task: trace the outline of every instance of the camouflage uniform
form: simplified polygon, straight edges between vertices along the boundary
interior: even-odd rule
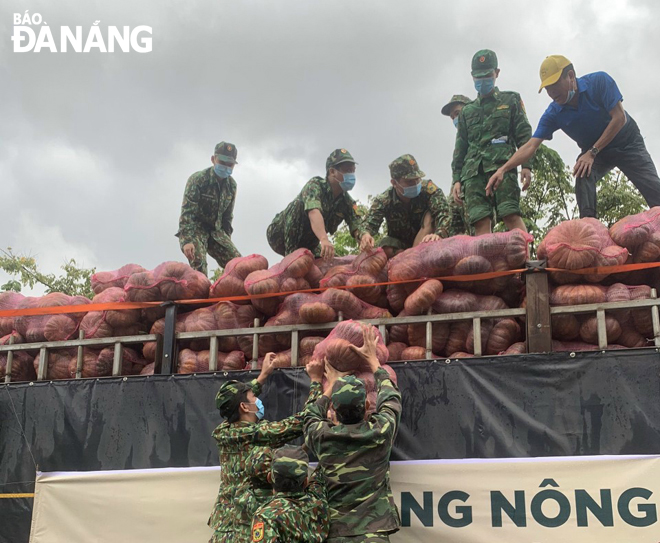
[[[431,180],[423,180],[419,196],[412,198],[406,203],[401,199],[393,186],[381,194],[375,197],[363,223],[366,231],[373,236],[377,234],[384,218],[387,226],[387,235],[380,240],[379,246],[384,247],[388,246],[398,249],[406,249],[412,247],[414,240],[422,226],[424,216],[429,212],[433,221],[436,234],[444,238],[449,236],[449,211],[446,198],[442,191]],[[394,160],[389,166],[391,178],[394,180],[423,178],[425,174],[420,170],[417,162],[412,155],[406,154]]]
[[[465,201],[470,224],[492,215],[494,209],[499,217],[505,217],[512,214],[521,215],[519,203],[520,193],[516,170],[512,170],[505,174],[504,180],[492,197],[486,196],[485,189],[491,175],[513,155],[516,150],[531,138],[531,127],[527,119],[523,103],[518,93],[507,91],[500,91],[496,86],[491,94],[484,97],[480,96],[463,108],[459,116],[456,141],[452,165],[453,183],[461,182],[465,195]],[[479,51],[473,59],[473,76],[479,77],[479,62],[483,63],[482,69],[493,71],[497,66],[497,60],[493,51]],[[522,166],[531,169],[531,162]]]
[[[346,191],[336,197],[328,180],[321,177],[314,177],[306,183],[299,195],[287,206],[285,210],[277,214],[267,229],[267,237],[270,247],[277,253],[284,256],[302,247],[310,249],[316,256],[320,256],[320,243],[312,230],[308,214],[312,209],[319,209],[324,219],[325,228],[328,235],[335,233],[339,225],[345,220],[352,235],[358,240],[362,233],[357,204]],[[326,161],[326,171],[333,167],[345,162],[354,162],[352,156],[344,148],[333,152]]]
[[[450,223],[448,228],[449,236],[462,235],[474,235],[474,228],[469,223],[466,212],[466,208],[464,204],[457,204],[454,200],[451,194],[447,198],[450,217]]]
[[[256,513],[253,520],[251,542],[256,543],[324,543],[328,535],[329,517],[326,486],[322,471],[319,467],[314,473],[307,488],[298,492],[277,492],[270,502],[262,506]],[[295,481],[302,487],[308,474],[308,457],[301,447],[285,447],[275,452],[273,460],[271,475],[274,482],[284,478]]]
[[[188,179],[184,193],[179,222],[179,229],[176,235],[179,239],[181,250],[188,242],[195,245],[195,257],[190,263],[192,268],[207,274],[206,254],[211,255],[223,268],[230,259],[242,256],[231,240],[233,215],[237,189],[236,183],[232,176],[222,179],[215,174],[213,166],[195,173]],[[232,144],[222,142],[215,146],[215,155],[222,160],[235,163],[236,149]]]
[[[330,532],[328,542],[335,543],[345,541],[361,542],[374,541],[389,541],[389,534],[398,531],[400,524],[398,511],[394,502],[390,485],[390,456],[401,415],[401,395],[385,370],[381,368],[374,373],[377,389],[377,399],[376,412],[365,421],[356,424],[335,426],[326,418],[331,399],[324,395],[309,407],[305,416],[305,442],[310,451],[315,454],[327,478],[330,513]],[[339,378],[333,390],[332,401],[333,406],[346,405],[365,406],[366,395],[363,383],[353,376]]]
[[[221,468],[221,482],[217,499],[208,524],[215,531],[210,543],[230,543],[244,541],[249,537],[249,525],[245,536],[240,538],[240,527],[237,523],[237,511],[236,504],[237,492],[245,487],[248,477],[246,470],[246,461],[249,455],[255,448],[278,447],[302,435],[303,418],[306,411],[322,393],[320,382],[312,382],[308,399],[304,411],[277,422],[261,421],[254,423],[240,421],[231,424],[226,421],[220,424],[212,434],[217,443]],[[236,381],[229,381],[223,384],[216,398],[216,405],[224,417],[224,412],[231,412],[240,394],[249,387],[257,397],[261,391],[261,385],[254,379],[249,385]]]
[[[246,461],[246,475],[248,479],[242,487],[237,490],[236,509],[236,533],[240,541],[248,540],[250,536],[253,517],[257,510],[273,498],[273,489],[272,484],[268,482],[267,477],[271,470],[273,451],[270,447],[256,447],[249,455]]]

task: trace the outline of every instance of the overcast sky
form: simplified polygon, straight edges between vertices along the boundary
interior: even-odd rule
[[[448,193],[455,132],[450,120],[439,112],[454,92],[475,96],[470,75],[471,56],[481,47],[497,51],[501,70],[498,88],[521,92],[533,128],[549,102],[546,93],[538,94],[540,62],[549,54],[563,54],[573,61],[579,74],[602,70],[614,76],[624,96],[626,109],[639,123],[651,155],[660,162],[660,112],[657,95],[658,44],[657,27],[660,4],[655,0],[506,1],[370,0],[190,0],[186,2],[65,0],[4,0],[0,6],[0,119],[0,195],[0,246],[35,256],[43,269],[54,273],[68,257],[105,271],[133,261],[150,268],[165,260],[183,260],[176,237],[181,199],[188,175],[209,166],[214,144],[224,139],[237,145],[239,164],[233,173],[238,185],[233,238],[242,254],[263,253],[273,265],[279,258],[269,249],[264,232],[275,214],[284,208],[311,176],[324,175],[325,158],[334,148],[347,147],[359,163],[354,197],[363,200],[388,188],[388,163],[402,153],[414,154],[426,174]],[[97,19],[104,35],[108,26],[150,25],[153,29],[152,53],[12,52],[13,13],[39,13],[58,36],[60,26],[82,26],[84,35]],[[550,144],[571,165],[579,149],[560,133]]]

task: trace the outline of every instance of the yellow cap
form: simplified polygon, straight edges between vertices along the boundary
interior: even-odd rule
[[[554,84],[558,81],[562,73],[563,69],[573,63],[565,57],[560,55],[552,55],[545,58],[540,68],[541,85],[539,89],[539,94],[544,87]]]

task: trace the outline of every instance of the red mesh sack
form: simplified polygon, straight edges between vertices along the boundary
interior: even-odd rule
[[[392,284],[387,286],[386,290],[386,294],[388,303],[394,314],[398,314],[404,309],[405,301],[408,295],[408,293],[405,288],[403,284]]]
[[[300,362],[299,365],[306,366],[313,358],[314,349],[319,343],[326,338],[319,336],[309,336],[303,338],[300,340],[299,351]]]
[[[423,360],[427,359],[425,347],[414,346],[410,346],[403,350],[401,354],[401,359],[409,361],[416,360]]]
[[[22,381],[32,381],[36,379],[36,374],[33,365],[33,357],[25,351],[14,351],[11,373],[11,382]],[[6,376],[7,364],[7,351],[0,353],[0,382],[4,382]],[[8,336],[0,339],[0,344],[8,344]],[[19,341],[14,342],[19,344]]]
[[[137,302],[152,302],[160,300],[160,291],[154,276],[153,272],[149,271],[135,273],[129,277],[124,288],[128,301]]]
[[[49,351],[46,363],[46,379],[52,380],[63,379],[70,379],[75,377],[75,365],[77,361],[77,355],[75,350],[65,349],[67,350]],[[33,361],[33,368],[35,375],[38,374],[40,356],[38,354]],[[83,355],[87,357],[92,356],[96,359],[96,355],[91,355],[89,350],[85,349]],[[74,372],[72,376],[70,369],[70,365],[73,360],[74,366]]]
[[[419,245],[400,253],[388,262],[388,276],[390,280],[406,280],[427,277],[438,277],[479,273],[492,270],[494,260],[498,259],[510,269],[517,269],[523,266],[527,258],[529,244],[534,238],[530,235],[517,229],[504,233],[488,234],[476,237],[466,236],[457,236]]]
[[[387,345],[388,352],[389,354],[388,361],[398,361],[403,360],[402,353],[408,346],[406,343],[400,342],[392,342]]]
[[[499,354],[505,355],[509,355],[524,354],[527,352],[526,343],[524,342],[517,342],[512,345],[507,349]]]
[[[448,341],[450,330],[450,323],[437,322],[432,324],[432,351],[435,353],[443,353]],[[408,325],[408,342],[410,346],[426,347],[426,325],[422,323]]]
[[[145,268],[136,264],[128,264],[114,271],[98,272],[92,275],[91,280],[91,287],[95,294],[98,294],[107,289],[115,287],[123,289],[130,276],[134,274],[147,271]]]
[[[9,310],[18,309],[25,299],[25,298],[22,294],[14,292],[0,292],[0,310]],[[14,329],[14,317],[0,317],[0,336],[4,336],[11,333]]]
[[[153,375],[155,370],[155,364],[156,363],[152,362],[143,367],[144,368],[140,371],[140,375]]]
[[[381,281],[382,272],[387,263],[387,257],[381,247],[373,250],[363,252],[349,264],[337,266],[329,270],[320,282],[320,287],[328,287],[368,285],[350,289],[357,297],[369,303],[377,303],[383,289],[375,284]]]
[[[404,305],[407,315],[421,315],[427,313],[435,301],[443,292],[443,286],[441,282],[435,279],[431,279],[424,282],[411,294],[407,298]]]
[[[609,232],[612,239],[615,243],[630,250],[634,255],[638,249],[648,242],[653,241],[653,235],[660,232],[660,207],[655,207],[646,211],[625,217],[611,226]],[[642,262],[649,262],[652,260],[639,260]]]
[[[104,312],[89,312],[81,319],[80,328],[84,333],[85,339],[98,338],[114,337],[114,330],[105,319]]]
[[[552,333],[552,337],[559,340],[566,341],[574,340],[578,338],[580,331],[580,322],[577,316],[572,314],[551,315]]]
[[[363,347],[363,330],[366,325],[356,321],[348,320],[340,323],[333,329],[329,336],[317,345],[313,355],[315,359],[322,359],[326,358],[331,365],[340,371],[362,371],[367,370],[359,357],[353,353],[349,346],[351,344],[359,347]],[[378,343],[377,356],[381,365],[386,363],[389,355],[379,331],[376,328],[377,345]]]
[[[121,328],[133,325],[140,321],[141,314],[140,310],[110,310],[105,312],[105,319],[112,328]],[[111,303],[118,303],[127,301],[126,293],[122,288],[114,287],[109,287],[92,299],[92,304]]]
[[[342,312],[344,318],[353,319],[369,319],[388,318],[392,315],[385,309],[371,305],[361,300],[349,291],[336,289],[328,289],[319,296],[319,301],[328,305],[334,309],[337,313]]]
[[[291,287],[291,282],[285,284],[286,279],[303,279],[310,271],[314,263],[313,254],[307,249],[299,249],[286,256],[281,262],[266,270],[261,270],[250,273],[245,281],[245,289],[250,295],[269,294],[275,294],[288,291],[283,286]],[[282,301],[282,297],[271,297],[267,298],[254,298],[251,303],[260,311],[269,316],[273,316],[277,311],[278,306]],[[302,283],[296,282],[292,286],[297,287]]]
[[[542,259],[547,258],[549,267],[573,270],[601,266],[608,266],[624,264],[628,257],[628,250],[619,246],[612,240],[606,227],[596,219],[590,218],[584,218],[563,222],[551,229],[539,246],[537,252],[538,257]],[[579,282],[585,280],[591,282],[599,282],[609,274],[599,274],[581,275],[559,272],[555,272],[550,275],[557,283]]]
[[[162,263],[153,270],[154,278],[157,282],[161,300],[205,299],[209,297],[210,282],[206,276],[202,273],[193,269],[189,265],[179,262],[171,261]]]
[[[51,337],[50,341],[68,340],[76,333],[78,325],[84,313],[73,313],[68,315],[53,315],[21,316],[14,319],[14,327],[28,343],[46,341],[46,329]],[[27,308],[38,308],[70,306],[89,304],[90,300],[81,296],[70,296],[60,293],[51,293],[39,298],[24,298],[20,305],[20,309]]]
[[[210,353],[208,350],[198,351],[187,349],[183,349],[179,354],[178,360],[179,364],[178,373],[185,374],[204,372],[208,372],[210,363]],[[226,371],[241,370],[246,368],[245,354],[240,351],[233,351],[228,353],[218,352],[217,365],[218,370]]]
[[[334,257],[330,259],[326,259],[320,258],[315,259],[314,264],[319,270],[323,277],[332,269],[339,266],[346,266],[351,264],[357,257],[357,255],[347,255],[340,257]]]
[[[550,304],[562,306],[571,305],[578,305],[600,303],[607,301],[607,288],[598,285],[580,284],[568,284],[555,287],[552,291],[550,297]]]
[[[251,273],[260,270],[266,270],[268,267],[268,262],[266,258],[257,254],[252,254],[247,256],[234,258],[228,262],[222,274],[210,288],[210,298],[216,298],[236,296],[242,296],[247,294],[244,284],[246,277]],[[250,303],[248,301],[239,303]]]
[[[231,302],[220,302],[212,307],[218,330],[224,330],[240,328],[249,328],[254,326],[254,319],[258,316],[254,307],[250,305],[238,305]],[[219,338],[219,347],[222,351],[227,352],[240,349],[244,352],[247,357],[252,357],[253,341],[253,335],[224,338]]]
[[[478,311],[478,295],[468,292],[456,289],[451,289],[441,293],[433,303],[432,308],[434,313],[439,314]]]

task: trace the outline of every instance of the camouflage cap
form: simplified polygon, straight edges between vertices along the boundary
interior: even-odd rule
[[[466,96],[457,94],[452,96],[450,101],[440,110],[443,115],[449,116],[451,112],[452,107],[456,104],[462,104],[464,105],[470,103],[472,100]]]
[[[267,483],[267,475],[270,473],[272,465],[273,450],[269,447],[254,447],[246,459],[246,473],[249,477],[262,483]]]
[[[389,167],[391,178],[396,180],[401,179],[410,179],[423,178],[426,174],[418,168],[419,166],[415,158],[411,154],[406,154],[399,157],[390,163]]]
[[[471,75],[478,78],[487,76],[489,73],[498,68],[498,60],[495,52],[491,50],[485,49],[479,51],[473,56],[471,66]]]
[[[273,481],[284,479],[290,479],[302,483],[308,475],[309,457],[302,447],[285,446],[276,450],[273,454],[271,472],[271,476]]]
[[[216,406],[223,417],[228,416],[225,414],[232,414],[238,405],[239,395],[252,389],[248,384],[234,380],[223,383],[216,396]]]
[[[357,164],[350,153],[345,149],[337,149],[330,154],[326,161],[326,171],[335,166],[341,163],[348,162],[355,164]]]
[[[237,159],[237,150],[235,145],[223,141],[216,145],[214,151],[214,155],[220,160],[226,162],[230,162],[237,165],[236,157]]]
[[[333,388],[331,399],[334,407],[345,406],[364,407],[366,398],[366,392],[364,384],[360,379],[352,375],[348,375],[342,377],[337,380]]]

